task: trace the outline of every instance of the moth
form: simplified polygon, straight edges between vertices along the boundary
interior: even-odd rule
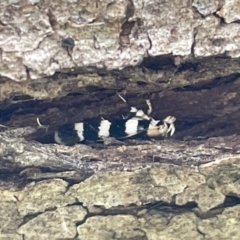
[[[84,143],[87,141],[103,141],[108,138],[113,138],[117,140],[122,140],[130,138],[152,138],[160,136],[167,137],[169,133],[171,137],[175,131],[175,127],[174,123],[176,118],[172,116],[168,116],[162,120],[156,120],[149,116],[152,112],[152,108],[150,100],[146,100],[148,107],[147,115],[140,108],[140,110],[135,107],[130,107],[130,117],[122,117],[122,119],[109,120],[101,118],[87,119],[82,122],[70,124],[65,124],[59,127],[57,131],[55,131],[54,136],[55,142],[63,145],[72,146],[78,143]],[[118,94],[121,99],[125,102],[127,101],[124,98]]]

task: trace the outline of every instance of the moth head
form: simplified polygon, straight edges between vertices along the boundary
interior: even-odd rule
[[[166,136],[168,131],[168,127],[166,123],[165,123],[161,125],[156,125],[150,124],[148,129],[147,133],[149,137],[155,137],[159,136],[163,135],[161,136]]]
[[[168,126],[166,122],[163,122],[163,124],[158,126],[158,129],[159,135],[165,136],[166,138],[168,131]]]

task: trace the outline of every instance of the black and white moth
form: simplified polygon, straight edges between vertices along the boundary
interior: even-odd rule
[[[122,140],[128,138],[142,138],[146,137],[151,138],[161,136],[168,137],[169,133],[171,137],[175,132],[175,128],[174,123],[176,119],[172,116],[169,116],[162,120],[155,120],[147,115],[143,111],[131,106],[130,113],[134,116],[126,118],[113,120],[101,119],[103,118],[87,119],[82,122],[71,124],[65,124],[59,127],[59,128],[54,134],[54,138],[56,143],[65,145],[72,146],[78,143],[83,143],[87,141],[96,141],[103,140],[110,137],[115,139]],[[149,100],[147,100],[147,104],[149,108],[148,113],[149,115],[152,110],[151,104]]]

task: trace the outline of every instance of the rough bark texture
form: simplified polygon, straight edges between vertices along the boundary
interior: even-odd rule
[[[239,239],[240,167],[240,99],[239,95],[240,85],[239,59],[240,53],[240,0],[213,0],[209,1],[187,0],[182,1],[118,0],[77,1],[71,0],[24,0],[8,1],[0,1],[0,186],[0,239],[42,240],[55,239],[103,240],[114,239],[144,240],[167,239]],[[169,115],[176,116],[176,133],[171,139],[150,141],[130,140],[124,142],[125,147],[101,145],[64,147],[53,143],[52,135],[54,130],[63,123],[81,121],[87,118],[99,116],[115,117],[126,113],[125,105],[116,94],[118,90],[131,105],[143,108],[146,97],[151,99],[153,106],[153,117],[161,119]],[[45,127],[37,126],[37,117]]]

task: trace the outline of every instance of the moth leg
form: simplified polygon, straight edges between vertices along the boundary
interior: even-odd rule
[[[103,139],[102,137],[104,144],[104,145],[108,146],[112,145],[119,146],[121,146],[125,144],[121,141],[116,139],[117,138],[111,137],[104,137]]]
[[[150,112],[151,113],[152,112],[152,108],[150,100],[148,100],[150,99],[146,100],[147,106],[148,104],[148,114],[145,114],[143,110],[140,109],[140,110],[135,107],[131,107],[130,105],[130,113],[133,113],[135,116],[134,117],[144,120],[151,120],[152,118],[148,116]],[[126,100],[127,99],[125,99],[117,92],[116,92],[120,99],[127,104],[128,104]],[[126,117],[123,119],[127,119]]]
[[[143,120],[151,120],[151,117],[150,117],[146,114],[142,111],[144,110],[139,110],[135,107],[131,107],[131,108],[130,112],[133,113],[135,113],[135,117]]]
[[[152,105],[150,99],[148,99],[147,98],[146,103],[148,107],[147,115],[150,115],[152,112]]]
[[[176,119],[176,118],[172,116],[169,116],[167,117],[163,120],[165,124],[166,123],[170,125],[169,126],[167,132],[168,134],[170,131],[170,136],[172,136],[173,135],[175,131],[175,127],[174,123]]]
[[[120,146],[116,149],[120,152],[125,152],[127,149],[128,148],[124,145]]]

